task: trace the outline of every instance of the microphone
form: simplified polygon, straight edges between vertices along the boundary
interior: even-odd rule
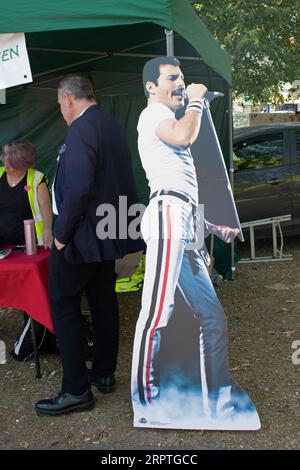
[[[182,94],[184,101],[184,106],[188,106],[187,105],[189,101],[186,89],[184,89]]]
[[[208,100],[210,102],[214,99],[218,97],[224,97],[224,93],[223,93],[216,91],[206,91],[205,96],[204,94],[204,98]]]
[[[216,91],[206,91],[204,95],[204,98],[209,102],[218,97],[223,97],[224,95],[223,93]],[[186,89],[184,89],[183,92],[183,96],[185,105],[187,105],[189,101],[189,100]]]

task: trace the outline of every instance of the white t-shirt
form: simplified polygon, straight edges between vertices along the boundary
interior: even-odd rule
[[[198,184],[192,155],[189,148],[184,148],[174,147],[161,140],[156,134],[157,128],[161,122],[167,119],[175,119],[173,111],[165,105],[160,103],[154,103],[147,106],[140,115],[137,127],[138,133],[138,147],[142,165],[145,171],[151,190],[151,194],[162,189],[173,190],[190,196],[195,204],[198,205]]]

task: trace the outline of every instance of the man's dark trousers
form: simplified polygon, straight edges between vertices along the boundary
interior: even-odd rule
[[[118,349],[118,304],[115,289],[115,283],[116,277],[114,260],[95,263],[69,264],[65,259],[63,250],[58,251],[53,243],[50,261],[49,284],[50,300],[53,322],[63,367],[62,393],[71,393],[77,395],[83,394],[90,386],[88,380],[88,373],[85,361],[85,341],[83,320],[80,307],[82,291],[85,290],[91,313],[93,330],[93,338],[94,344],[92,369],[100,377],[105,377],[115,373]]]

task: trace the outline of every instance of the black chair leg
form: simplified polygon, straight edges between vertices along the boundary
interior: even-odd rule
[[[37,347],[36,336],[35,332],[34,323],[33,319],[30,316],[30,322],[32,338],[34,354],[35,363],[36,373],[36,378],[40,378],[42,377],[40,367],[39,355]]]

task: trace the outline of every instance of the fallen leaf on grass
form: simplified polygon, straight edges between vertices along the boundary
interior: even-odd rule
[[[231,368],[232,372],[233,371],[241,370],[245,368],[250,367],[250,364],[248,363],[242,363],[238,365]]]
[[[20,443],[20,447],[27,449],[29,447],[29,443],[25,441],[24,441]]]
[[[158,448],[159,447],[165,446],[166,445],[164,441],[160,441],[162,442],[158,442],[157,446],[158,444]]]
[[[291,330],[289,331],[285,331],[281,333],[282,335],[288,338],[290,338],[294,335],[295,331],[296,330]]]
[[[270,330],[272,331],[268,331],[269,334],[276,335],[276,334],[281,335],[285,337],[290,338],[294,335],[295,331],[295,330],[280,331],[276,331],[272,330],[274,331]]]
[[[107,430],[106,426],[101,426],[97,432],[95,434],[95,438],[99,440],[100,441],[102,440],[104,436],[107,431]]]

